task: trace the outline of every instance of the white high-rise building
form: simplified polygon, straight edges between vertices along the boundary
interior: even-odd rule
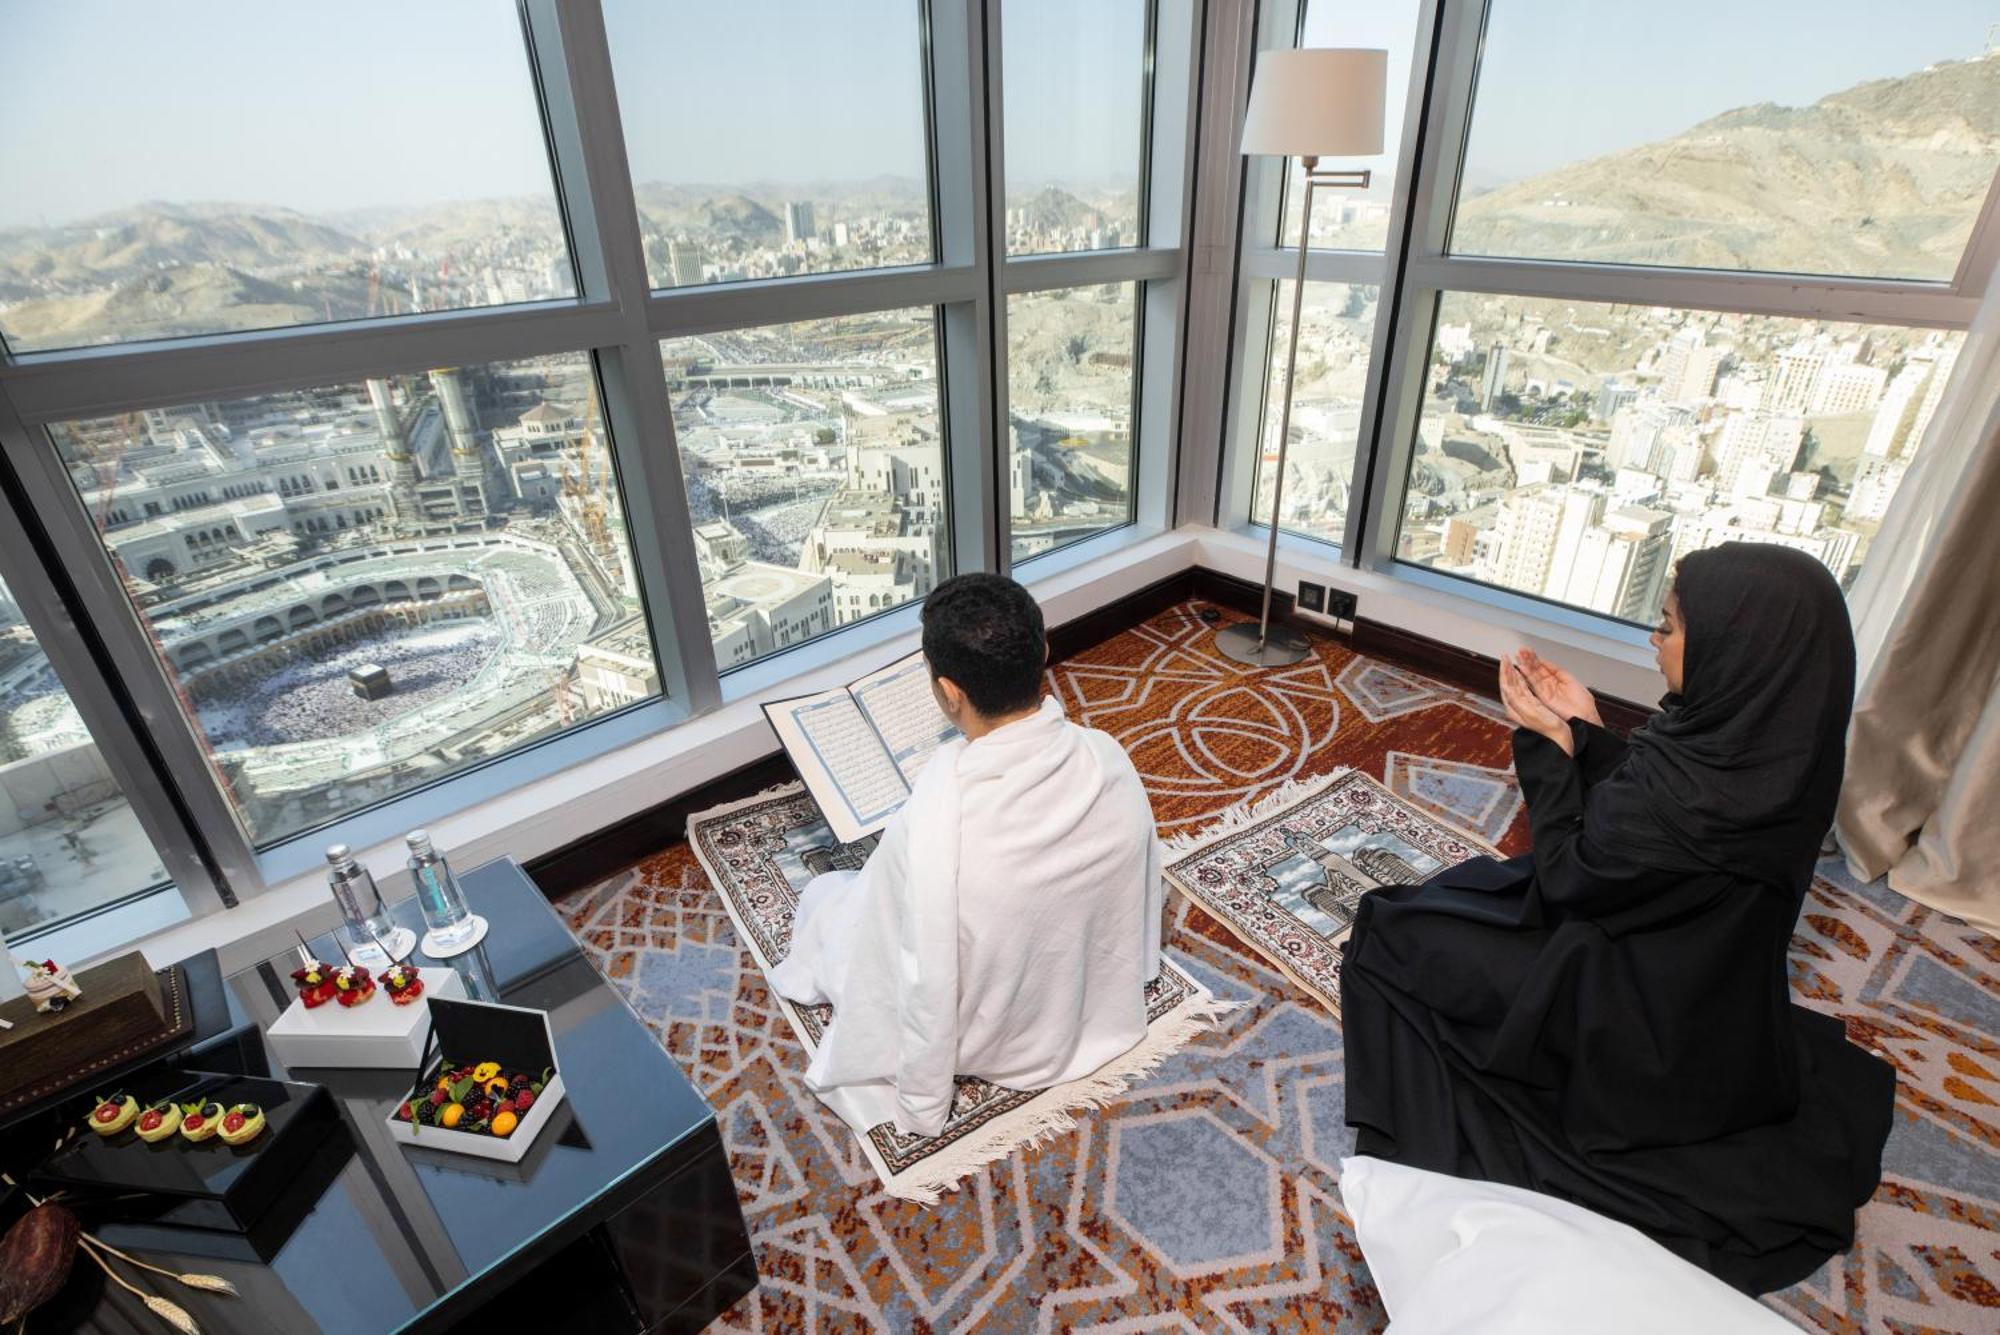
[[[1872,410],[1882,400],[1888,376],[1882,368],[1851,362],[1827,367],[1817,379],[1806,411],[1813,415],[1842,415]]]
[[[813,207],[810,201],[789,201],[784,206],[786,237],[787,244],[802,245],[815,236]]]
[[[1642,622],[1656,615],[1669,568],[1674,524],[1671,513],[1629,505],[1606,515],[1602,523],[1583,532],[1568,567],[1551,569],[1549,596],[1625,620]]]
[[[669,267],[673,285],[679,287],[700,285],[704,280],[702,247],[697,242],[688,239],[676,238],[669,241]]]
[[[1806,411],[1811,403],[1814,389],[1828,361],[1828,349],[1824,343],[1803,339],[1777,356],[1775,375],[1765,383],[1763,409],[1774,414],[1799,413]]]

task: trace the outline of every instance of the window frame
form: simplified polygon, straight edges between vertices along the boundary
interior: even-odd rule
[[[1489,3],[1447,5],[1441,0],[1419,0],[1417,40],[1386,253],[1317,249],[1308,252],[1307,281],[1381,282],[1382,289],[1343,540],[1337,543],[1285,528],[1280,537],[1286,549],[1496,609],[1525,623],[1588,631],[1618,655],[1639,643],[1633,627],[1610,617],[1404,561],[1395,556],[1439,306],[1447,291],[1965,331],[2000,260],[2000,170],[1996,173],[1952,281],[1833,277],[1451,255],[1447,245],[1462,172]],[[1257,239],[1276,235],[1283,175],[1270,159],[1245,159],[1241,166],[1228,384],[1222,403],[1222,446],[1212,520],[1221,528],[1262,538],[1269,529],[1252,507],[1255,468],[1269,386],[1269,348],[1278,280],[1292,278],[1298,253]],[[1256,51],[1297,43],[1307,0],[1267,0],[1258,7],[1256,32],[1213,97],[1226,97],[1239,129]]]
[[[1200,0],[1148,0],[1142,244],[1121,250],[1007,259],[1005,252],[999,5],[980,0],[919,0],[934,262],[678,288],[651,287],[601,5],[594,0],[516,0],[578,293],[572,299],[23,354],[0,349],[0,456],[74,590],[60,598],[40,575],[43,558],[20,542],[0,542],[0,576],[36,594],[32,625],[64,656],[57,668],[148,824],[192,914],[210,913],[298,883],[321,865],[320,846],[336,838],[360,849],[495,801],[532,780],[593,761],[804,671],[909,633],[915,609],[889,611],[724,674],[713,652],[659,343],[671,337],[910,307],[936,312],[952,569],[1008,571],[1005,300],[1012,292],[1120,281],[1139,283],[1132,514],[1124,527],[1057,551],[1114,552],[1170,525],[1185,319],[1202,10]],[[261,847],[248,835],[210,771],[202,747],[45,429],[52,424],[126,411],[559,354],[584,354],[592,364],[663,694],[559,731],[411,791]],[[71,615],[92,629],[95,648],[53,630]]]

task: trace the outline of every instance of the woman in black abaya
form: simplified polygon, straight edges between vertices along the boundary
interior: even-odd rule
[[[1462,863],[1421,886],[1387,887],[1364,896],[1345,954],[1342,982],[1349,1116],[1361,1154],[1546,1192],[1630,1224],[1744,1291],[1762,1293],[1802,1279],[1852,1242],[1854,1210],[1873,1193],[1893,1110],[1893,1069],[1847,1042],[1840,1021],[1790,1004],[1785,954],[1839,790],[1854,681],[1854,647],[1841,590],[1819,562],[1784,548],[1732,543],[1685,557],[1654,642],[1671,694],[1628,743],[1602,728],[1589,695],[1572,677],[1526,652],[1500,669],[1534,846],[1528,857]]]

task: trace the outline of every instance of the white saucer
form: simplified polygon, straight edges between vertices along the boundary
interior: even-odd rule
[[[473,913],[469,919],[474,925],[474,930],[465,940],[450,948],[441,948],[436,945],[432,932],[426,932],[421,943],[421,951],[431,958],[438,959],[450,958],[470,951],[484,939],[488,930],[488,922],[481,916]]]

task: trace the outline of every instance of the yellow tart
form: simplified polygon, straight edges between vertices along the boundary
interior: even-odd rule
[[[177,1104],[168,1103],[146,1110],[139,1118],[135,1126],[135,1132],[141,1140],[151,1143],[164,1140],[172,1136],[179,1130],[183,1113]]]
[[[121,1100],[107,1100],[95,1108],[88,1122],[92,1130],[107,1138],[125,1130],[139,1117],[141,1111],[136,1099],[126,1095]]]
[[[220,1139],[233,1146],[245,1144],[259,1135],[266,1125],[265,1114],[255,1105],[246,1103],[233,1106],[221,1120]]]

